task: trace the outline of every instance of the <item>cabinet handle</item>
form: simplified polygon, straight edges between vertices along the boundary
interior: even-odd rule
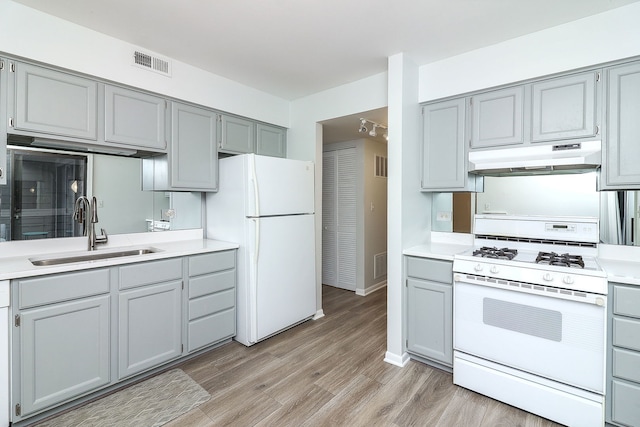
[[[600,132],[600,126],[596,126],[595,133],[597,136]]]
[[[0,167],[0,179],[3,178],[4,174],[4,169]]]

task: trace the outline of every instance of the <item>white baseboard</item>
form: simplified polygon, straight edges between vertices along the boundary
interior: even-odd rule
[[[408,354],[409,353],[404,352],[402,355],[398,355],[391,353],[387,351],[385,354],[384,362],[385,360],[385,362],[396,366],[403,367],[409,362],[410,358]]]
[[[387,286],[387,281],[385,280],[363,290],[364,289],[356,289],[355,294],[361,296],[366,296]]]
[[[323,311],[321,308],[319,311],[318,309],[316,313],[313,317],[312,320],[317,320],[325,316]]]

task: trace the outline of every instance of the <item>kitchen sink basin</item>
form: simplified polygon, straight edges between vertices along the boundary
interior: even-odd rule
[[[140,248],[138,249],[115,250],[107,251],[101,251],[77,253],[63,255],[55,257],[44,257],[30,258],[29,261],[35,266],[49,266],[72,263],[95,261],[114,258],[136,256],[158,252],[160,250],[153,248]]]

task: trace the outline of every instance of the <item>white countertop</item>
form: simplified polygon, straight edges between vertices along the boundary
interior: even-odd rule
[[[453,233],[431,232],[431,242],[429,242],[408,248],[403,251],[404,255],[421,257],[453,261],[454,255],[459,254],[472,249],[473,245],[473,236],[459,233]]]
[[[598,262],[605,271],[610,282],[614,282],[635,285],[640,285],[640,247],[636,247],[616,245],[610,245],[600,244],[598,250]]]
[[[108,245],[100,245],[96,251],[90,253],[86,248],[86,237],[78,238],[53,239],[34,241],[4,242],[0,245],[2,249],[0,253],[0,280],[5,280],[111,266],[213,252],[238,248],[239,244],[202,238],[202,230],[189,230],[183,231],[133,234],[110,236]],[[34,266],[28,258],[60,257],[72,254],[77,255],[140,248],[153,248],[156,252],[148,254],[105,259],[47,266]]]

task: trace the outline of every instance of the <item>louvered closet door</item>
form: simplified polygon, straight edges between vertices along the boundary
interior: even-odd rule
[[[355,290],[356,284],[356,148],[326,152],[323,156],[323,283],[349,290]]]

